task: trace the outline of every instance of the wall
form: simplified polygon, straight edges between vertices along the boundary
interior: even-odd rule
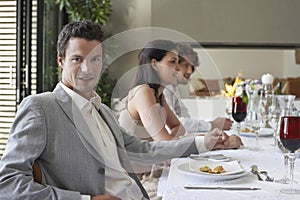
[[[151,21],[152,26],[159,26],[173,29],[188,35],[201,43],[205,42],[222,43],[239,43],[280,44],[295,43],[300,45],[300,32],[299,19],[300,15],[299,11],[300,5],[300,1],[296,0],[208,0],[152,0]]]
[[[253,49],[208,49],[207,52],[211,58],[210,60],[202,59],[201,50],[197,49],[196,50],[198,53],[200,60],[200,67],[197,68],[200,72],[199,77],[203,74],[206,78],[210,79],[214,79],[220,77],[232,77],[236,76],[240,71],[244,78],[255,78],[257,79],[261,77],[261,75],[268,72],[273,74],[276,77],[282,77],[284,72],[285,58],[284,60],[285,50],[275,50]],[[216,68],[219,72],[219,74],[211,69]]]
[[[284,51],[284,60],[283,77],[300,77],[300,64],[296,64],[295,59],[295,51],[293,50],[288,50]]]
[[[295,77],[300,76],[300,65],[295,65],[294,50],[282,50],[252,49],[208,49],[207,52],[217,67],[214,66],[211,61],[203,60],[200,68],[202,73],[208,78],[223,77],[234,77],[241,70],[245,78],[260,78],[262,73],[270,72],[278,77]],[[113,4],[113,11],[111,23],[109,25],[113,34],[132,29],[142,27],[148,27],[156,23],[159,19],[163,20],[163,16],[167,13],[175,13],[176,8],[176,4],[168,4],[163,7],[164,12],[159,12],[152,7],[155,0],[112,0]],[[110,68],[114,77],[118,78],[122,76],[122,74],[128,71],[137,64],[137,51],[133,52],[130,52],[120,58],[110,65]],[[188,23],[195,24],[195,21],[186,22],[183,18],[182,21],[176,21],[178,27]],[[194,26],[193,32],[201,32],[203,27]],[[257,35],[257,30],[253,29],[248,31],[250,35]],[[190,14],[188,10],[185,10],[184,13],[176,13],[180,16]],[[155,1],[156,4],[170,2],[168,0]],[[262,11],[253,11],[252,15],[258,15]],[[195,0],[184,1],[185,4],[195,2]],[[217,70],[211,70],[212,65]],[[188,7],[193,7],[193,5],[189,5]],[[268,12],[267,8],[264,12]],[[153,21],[155,17],[156,22]],[[294,0],[290,2],[295,2]]]

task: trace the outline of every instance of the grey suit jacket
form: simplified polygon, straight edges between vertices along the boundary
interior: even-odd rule
[[[53,91],[27,97],[22,101],[11,129],[5,153],[0,162],[0,200],[8,199],[49,200],[59,199],[68,200],[81,199],[81,194],[92,195],[105,194],[105,163],[98,151],[92,138],[83,137],[82,133],[90,131],[78,108],[73,104],[71,99],[59,85]],[[187,156],[192,153],[196,153],[197,149],[193,138],[187,138],[175,141],[147,142],[139,139],[126,131],[120,127],[116,119],[108,107],[102,104],[99,112],[108,125],[112,132],[116,141],[120,162],[124,168],[137,183],[146,198],[148,197],[144,189],[134,173],[131,166],[130,161],[136,161],[150,164],[160,162],[175,157]],[[37,161],[41,169],[42,175],[42,185],[33,180],[32,167],[34,161]]]

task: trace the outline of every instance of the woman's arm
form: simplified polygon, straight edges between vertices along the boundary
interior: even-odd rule
[[[178,138],[180,136],[185,134],[186,132],[186,131],[183,125],[182,125],[177,117],[171,109],[167,103],[164,96],[163,96],[162,100],[164,109],[166,110],[167,116],[166,124],[170,130],[170,132],[169,134],[174,138]]]

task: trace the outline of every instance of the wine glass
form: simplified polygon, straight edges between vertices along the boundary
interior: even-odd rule
[[[282,153],[284,158],[284,174],[282,178],[276,181],[277,182],[285,184],[288,184],[290,180],[289,179],[287,173],[288,175],[288,150],[283,146],[281,141],[280,140],[279,132],[280,126],[281,120],[280,122],[280,117],[283,116],[287,116],[291,115],[291,111],[292,105],[294,101],[295,97],[295,95],[275,95],[276,100],[276,104],[279,108],[280,112],[279,111],[279,115],[276,119],[275,130],[275,134],[274,139],[275,137],[275,142],[278,147]],[[278,109],[277,107],[276,110]]]
[[[256,114],[257,110],[257,95],[258,97],[257,93],[259,93],[254,89],[253,89],[250,87],[245,87],[247,88],[247,92],[249,99],[247,107],[247,116],[245,120],[245,121],[248,126],[251,125],[251,120],[252,122],[253,118],[256,118],[257,112]]]
[[[282,153],[284,158],[283,157],[284,161],[284,173],[283,177],[277,180],[275,180],[275,182],[283,184],[287,184],[290,183],[290,179],[288,177],[288,162],[289,158],[288,154],[289,152],[283,145],[280,140],[279,138],[278,140],[278,144],[277,142],[278,147]]]
[[[282,145],[289,151],[289,155],[290,175],[290,188],[288,189],[282,189],[281,192],[289,194],[300,194],[300,190],[298,189],[293,188],[294,178],[294,173],[295,155],[295,151],[297,151],[300,147],[300,128],[299,130],[300,124],[300,117],[298,116],[282,116],[280,122],[280,139],[282,143]]]
[[[260,129],[264,127],[265,124],[264,123],[263,117],[260,112],[254,112],[251,117],[250,122],[251,126],[255,132],[256,140],[256,148],[255,146],[254,150],[260,150],[259,145],[258,138]]]
[[[230,119],[232,115],[232,99],[227,97],[226,98],[226,108],[225,113],[226,111],[226,117]]]
[[[270,117],[270,112],[269,114],[271,104],[272,104],[273,95],[268,93],[266,93],[263,91],[260,95],[259,103],[258,108],[260,112],[261,112],[264,119],[265,127],[263,128],[272,128],[269,123]]]
[[[272,102],[270,108],[269,106],[269,111],[271,114],[270,124],[272,128],[274,131],[273,137],[274,141],[274,145],[277,146],[279,141],[278,140],[277,134],[278,130],[279,119],[280,117],[281,111],[278,98],[277,99],[277,95],[274,95],[272,98]]]
[[[244,121],[247,115],[247,103],[243,101],[244,100],[240,97],[233,97],[232,100],[232,115],[233,119],[237,122],[237,130],[239,136],[240,134],[240,122]]]

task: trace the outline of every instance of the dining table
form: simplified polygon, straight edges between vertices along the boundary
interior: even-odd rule
[[[283,177],[285,171],[283,154],[274,141],[273,134],[263,134],[259,135],[257,143],[254,133],[242,133],[242,131],[240,136],[244,145],[240,149],[221,150],[217,150],[204,153],[197,155],[200,157],[207,157],[218,154],[222,154],[229,159],[222,161],[215,161],[226,166],[226,162],[233,162],[238,163],[243,172],[224,176],[212,175],[208,175],[191,170],[191,162],[195,162],[195,158],[188,157],[182,158],[173,158],[169,167],[165,168],[159,180],[157,194],[164,200],[214,200],[218,199],[225,200],[239,200],[243,199],[260,200],[300,200],[300,194],[284,194],[279,190],[289,188],[290,185],[276,182]],[[296,156],[294,179],[294,187],[300,190],[300,164],[299,151]],[[251,166],[256,165],[260,171],[266,171],[271,179],[271,181],[266,181],[266,176],[261,174],[262,180],[258,180],[258,176],[251,172]],[[229,130],[228,134],[234,134],[235,130]]]

